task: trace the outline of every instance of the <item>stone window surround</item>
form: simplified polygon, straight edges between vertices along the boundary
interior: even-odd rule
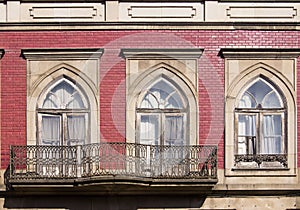
[[[297,126],[296,111],[296,103],[297,99],[296,94],[296,72],[297,59],[300,54],[300,49],[261,48],[257,49],[251,48],[225,48],[220,51],[220,56],[225,59],[225,176],[295,176],[297,172],[297,165],[296,156],[297,152],[296,148],[297,142],[296,130]],[[236,168],[234,165],[234,148],[235,144],[234,131],[234,110],[243,91],[240,91],[250,82],[261,76],[267,77],[273,83],[279,87],[284,95],[288,108],[286,122],[288,127],[286,135],[287,137],[287,156],[288,168],[264,168],[254,169]]]
[[[38,136],[37,129],[37,112],[36,112],[38,101],[43,92],[48,89],[49,85],[63,77],[69,78],[75,81],[85,93],[90,105],[90,115],[93,116],[90,120],[90,140],[92,144],[100,141],[99,128],[100,124],[99,99],[99,61],[104,51],[103,49],[88,48],[82,49],[71,49],[22,49],[21,56],[27,60],[27,145],[36,145]]]
[[[126,136],[127,142],[134,143],[136,142],[136,104],[139,98],[141,92],[144,88],[148,87],[160,77],[166,77],[179,86],[187,98],[189,104],[188,121],[190,126],[187,137],[189,144],[194,145],[199,144],[198,137],[198,63],[198,59],[202,54],[203,50],[198,48],[190,48],[168,49],[164,48],[160,49],[141,49],[135,48],[133,49],[121,49],[121,54],[126,60]]]

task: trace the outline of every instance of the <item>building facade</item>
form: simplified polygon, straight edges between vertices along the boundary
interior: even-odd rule
[[[300,44],[299,21],[300,1],[239,0],[141,1],[66,1],[9,0],[0,2],[0,36],[1,148],[1,209],[140,210],[150,209],[259,210],[300,210],[299,151],[298,142],[299,100]]]

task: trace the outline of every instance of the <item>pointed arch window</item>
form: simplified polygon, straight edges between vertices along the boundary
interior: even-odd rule
[[[185,98],[181,93],[179,89],[174,86],[171,82],[164,78],[160,78],[142,95],[142,99],[137,108],[138,128],[138,143],[150,145],[183,145],[188,143],[186,137],[187,106]]]
[[[82,91],[71,81],[65,78],[63,78],[51,86],[40,99],[37,110],[38,112],[38,144],[43,145],[78,145],[87,143],[89,140],[88,136],[89,120],[89,105]]]
[[[236,142],[235,146],[236,154],[235,158],[238,165],[241,161],[248,162],[256,162],[257,166],[259,166],[265,162],[279,162],[282,166],[286,166],[286,148],[287,148],[285,135],[286,123],[286,109],[284,100],[278,90],[273,85],[262,78],[258,78],[250,84],[250,86],[243,92],[241,97],[235,110],[236,132]]]

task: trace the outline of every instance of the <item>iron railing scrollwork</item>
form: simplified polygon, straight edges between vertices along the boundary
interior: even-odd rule
[[[258,166],[262,164],[264,162],[273,162],[273,163],[277,162],[281,164],[282,166],[286,168],[288,166],[287,161],[287,155],[285,154],[246,154],[242,155],[235,155],[235,163],[237,164],[241,162],[255,162],[259,165]]]
[[[121,175],[135,177],[143,177],[161,179],[217,179],[217,147],[205,145],[203,146],[178,146],[146,145],[130,143],[124,143],[114,142],[112,143],[103,143],[73,146],[11,146],[10,165],[10,179],[17,180],[30,180],[45,179],[49,180],[58,179],[74,179]]]

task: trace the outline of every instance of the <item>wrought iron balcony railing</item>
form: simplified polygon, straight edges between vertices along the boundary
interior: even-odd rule
[[[148,178],[159,179],[217,179],[217,146],[162,146],[146,145],[127,143],[100,143],[94,144],[75,146],[11,146],[10,169],[9,181],[17,181],[54,180],[58,181],[63,180],[78,180],[88,178],[97,178],[120,175],[124,176]]]

